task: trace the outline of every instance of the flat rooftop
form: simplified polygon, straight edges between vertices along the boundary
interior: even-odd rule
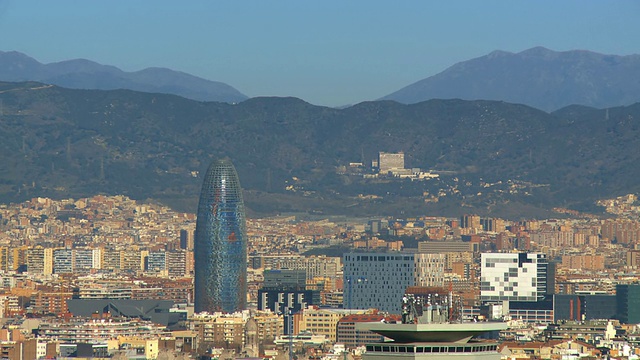
[[[456,343],[467,343],[474,336],[487,332],[503,330],[507,328],[507,323],[501,322],[484,322],[462,323],[441,323],[419,324],[406,324],[374,322],[356,323],[356,329],[361,330],[368,330],[392,339],[396,342],[401,343],[426,342],[433,343],[441,342]]]

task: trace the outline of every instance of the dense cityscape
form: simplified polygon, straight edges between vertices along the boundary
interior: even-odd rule
[[[0,0],[0,153],[0,360],[92,359],[139,360],[640,360],[640,72],[638,2],[630,1],[380,1],[154,1]]]
[[[404,295],[435,288],[456,297],[461,321],[506,321],[509,327],[495,334],[503,358],[574,356],[630,356],[640,350],[637,341],[640,310],[638,306],[640,251],[637,247],[640,236],[637,196],[629,195],[599,202],[609,215],[603,218],[558,209],[558,219],[513,221],[468,214],[456,219],[443,217],[299,220],[295,215],[246,220],[248,249],[246,307],[234,312],[193,312],[194,239],[196,214],[174,212],[165,206],[138,202],[123,196],[96,196],[89,198],[56,200],[44,198],[0,206],[0,264],[3,288],[0,310],[5,320],[0,334],[3,358],[37,358],[60,356],[119,356],[149,358],[204,355],[219,358],[248,357],[288,357],[291,350],[297,357],[361,357],[366,344],[382,341],[382,336],[356,327],[357,323],[400,320]]]

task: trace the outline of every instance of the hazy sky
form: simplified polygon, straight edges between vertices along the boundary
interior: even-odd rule
[[[67,0],[0,0],[0,51],[21,51],[43,63],[79,58],[84,58],[130,71],[151,67],[166,67],[229,84],[249,96],[295,96],[314,104],[336,106],[376,99],[443,70],[457,62],[484,55],[496,49],[518,52],[537,45],[556,50],[584,49],[603,53],[626,55],[640,52],[640,1],[577,1],[513,0],[426,1],[325,0],[257,1]]]

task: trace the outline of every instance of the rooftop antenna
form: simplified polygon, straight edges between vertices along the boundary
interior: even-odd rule
[[[453,319],[454,312],[453,305],[453,287],[452,280],[450,280],[449,283],[449,300],[449,321],[452,321]]]

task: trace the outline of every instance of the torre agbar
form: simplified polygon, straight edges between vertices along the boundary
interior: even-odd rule
[[[194,249],[195,263],[194,303],[196,312],[218,312],[231,313],[245,309],[247,289],[247,247],[245,213],[241,189],[237,173],[231,161],[225,159],[213,162],[209,167],[204,178],[198,207]]]

